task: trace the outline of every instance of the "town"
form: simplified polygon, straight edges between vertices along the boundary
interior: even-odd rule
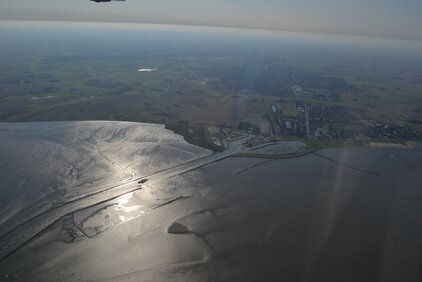
[[[210,141],[216,146],[227,150],[229,142],[241,138],[248,137],[244,144],[245,147],[254,147],[265,143],[293,139],[320,140],[346,140],[351,141],[355,144],[362,144],[375,141],[396,143],[406,141],[417,141],[421,140],[422,134],[411,128],[403,126],[382,124],[378,121],[370,120],[359,120],[343,107],[335,106],[311,105],[303,101],[295,102],[297,117],[285,116],[283,113],[276,105],[269,104],[263,114],[249,113],[242,119],[236,128],[222,127],[209,127],[207,130]]]

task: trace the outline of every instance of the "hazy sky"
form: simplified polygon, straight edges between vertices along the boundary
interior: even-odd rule
[[[263,28],[312,32],[327,32],[407,38],[422,40],[422,0],[416,0],[129,0],[125,2],[97,3],[86,0],[0,0],[0,20],[64,20],[87,21],[136,22],[164,23]]]

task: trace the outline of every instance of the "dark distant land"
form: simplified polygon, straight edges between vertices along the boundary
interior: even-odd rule
[[[1,29],[2,37],[8,39],[0,43],[1,52],[0,57],[0,121],[115,120],[159,123],[184,136],[189,142],[218,151],[224,149],[226,142],[243,134],[256,137],[249,139],[250,145],[285,139],[305,139],[309,144],[340,143],[349,142],[358,144],[376,141],[400,143],[411,140],[421,140],[422,126],[422,54],[419,42],[399,42],[377,39],[331,37],[290,34],[262,34],[254,32],[217,30],[207,31],[182,29],[174,31],[150,27],[141,29],[66,29],[37,27],[32,30],[23,28]]]

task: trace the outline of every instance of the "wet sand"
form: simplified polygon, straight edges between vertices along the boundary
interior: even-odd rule
[[[98,206],[68,216],[52,226],[7,259],[0,262],[0,277],[21,281],[34,280],[92,281],[109,279],[113,281],[149,281],[173,278],[177,281],[366,281],[420,281],[421,273],[422,227],[420,223],[422,212],[420,182],[422,153],[419,145],[415,150],[354,148],[340,149],[328,149],[294,159],[274,160],[259,164],[262,160],[243,158],[229,158],[181,175],[165,179],[155,179],[146,183],[142,190]]]
[[[103,122],[45,122],[23,123],[0,123],[0,222],[1,226],[0,236],[13,227],[15,222],[24,221],[32,215],[89,194],[123,184],[148,174],[208,155],[210,151],[188,144],[179,136],[159,125],[125,122]]]

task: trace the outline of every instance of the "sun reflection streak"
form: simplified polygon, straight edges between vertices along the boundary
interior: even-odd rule
[[[130,201],[133,197],[134,193],[130,193],[126,195],[124,195],[122,196],[117,199],[117,202],[115,206],[115,209],[120,212],[128,213],[132,213],[137,211],[142,208],[140,205],[135,205],[130,202]],[[120,216],[121,219],[124,216]]]
[[[149,211],[145,210],[145,207],[141,205],[135,204],[136,200],[134,196],[136,192],[132,192],[132,193],[127,194],[120,197],[116,199],[116,204],[114,205],[114,209],[117,213],[117,217],[120,221],[119,225],[120,224],[129,221],[141,215],[144,215]]]

